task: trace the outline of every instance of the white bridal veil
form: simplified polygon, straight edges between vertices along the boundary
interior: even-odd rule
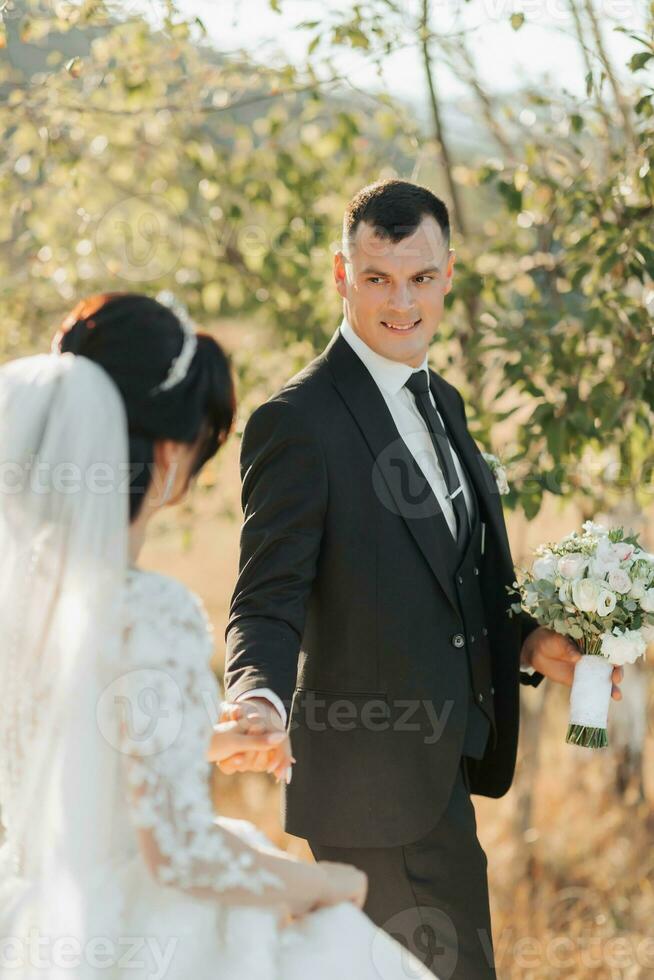
[[[122,594],[128,559],[128,449],[126,416],[120,393],[105,371],[86,358],[67,353],[22,358],[0,366],[0,813],[4,826],[0,858],[0,977],[85,978],[113,975],[87,955],[86,947],[94,938],[113,935],[120,922],[120,907],[111,885],[112,817],[119,805],[115,713],[98,716],[99,698],[120,672]]]

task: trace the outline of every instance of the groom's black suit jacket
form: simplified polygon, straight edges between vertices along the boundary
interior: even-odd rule
[[[363,363],[337,331],[325,351],[250,416],[243,435],[241,458],[243,521],[240,565],[227,628],[226,693],[231,700],[255,688],[272,688],[288,706],[296,766],[284,800],[286,831],[320,843],[344,847],[390,847],[418,839],[434,827],[444,809],[459,766],[471,686],[463,639],[464,625],[445,555],[454,542],[440,508],[395,426],[383,396]],[[495,798],[510,788],[515,765],[519,715],[519,679],[535,685],[543,675],[519,676],[519,651],[524,638],[537,624],[528,615],[507,616],[514,571],[497,484],[467,428],[464,403],[456,388],[430,370],[431,385],[451,439],[471,479],[485,531],[485,549],[478,568],[493,702],[494,728],[483,759],[470,762],[471,790]]]

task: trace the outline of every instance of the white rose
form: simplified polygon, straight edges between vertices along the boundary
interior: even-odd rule
[[[573,582],[572,589],[572,596],[574,604],[580,611],[587,612],[596,612],[597,608],[597,602],[600,592],[601,586],[595,579],[585,578]]]
[[[608,537],[603,537],[598,540],[596,551],[596,555],[600,558],[610,561],[615,562],[616,558],[612,543]]]
[[[621,660],[621,638],[610,633],[602,634],[601,641],[601,649],[602,655],[606,657],[612,664],[619,664]]]
[[[608,583],[611,589],[620,594],[625,594],[629,592],[632,585],[632,581],[628,573],[623,569],[618,568],[610,570],[608,577]]]
[[[613,551],[620,561],[624,561],[632,557],[635,550],[634,545],[624,542],[617,542],[613,544]]]
[[[640,630],[625,630],[623,634],[616,626],[612,633],[604,634],[601,639],[602,654],[613,664],[619,666],[629,663],[634,663],[639,657],[643,656],[646,650],[646,642]]]
[[[550,581],[554,580],[557,569],[557,558],[552,553],[538,558],[533,562],[532,573],[535,579],[544,579]]]
[[[640,600],[640,605],[643,611],[650,613],[654,613],[654,588],[650,588],[645,591],[644,596]]]
[[[601,537],[608,535],[608,530],[604,525],[588,520],[583,523],[582,527],[585,533],[594,535]]]
[[[615,556],[603,554],[601,555],[598,553],[590,562],[589,570],[592,575],[599,578],[603,578],[608,575],[611,571],[619,569],[619,562]]]
[[[558,563],[558,571],[563,577],[569,580],[579,578],[583,573],[587,564],[587,558],[583,555],[579,553],[570,553],[559,558]]]
[[[616,597],[614,593],[606,589],[601,589],[597,601],[597,613],[601,616],[607,616],[616,608]]]
[[[642,579],[637,579],[632,582],[631,588],[628,594],[630,598],[640,600],[644,597],[646,590],[646,584]]]
[[[564,605],[570,604],[571,600],[572,583],[570,581],[566,581],[562,583],[559,589],[559,601]]]
[[[615,655],[616,651],[619,651],[619,640],[611,633],[604,633],[601,637],[601,651],[602,655],[612,662],[614,662],[613,658]]]
[[[640,631],[646,644],[648,645],[654,642],[654,625],[650,624],[644,624]]]

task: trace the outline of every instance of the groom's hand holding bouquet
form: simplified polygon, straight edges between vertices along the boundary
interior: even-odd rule
[[[575,667],[582,655],[577,643],[571,638],[561,634],[550,628],[541,626],[534,630],[523,643],[521,654],[521,664],[525,667],[531,667],[551,680],[572,687],[575,673]],[[620,700],[622,696],[619,686],[624,674],[622,666],[615,666],[612,673],[612,688],[611,695],[613,699]]]
[[[523,572],[522,581],[509,590],[519,597],[509,613],[525,610],[542,626],[532,633],[525,643],[524,660],[545,673],[555,665],[544,661],[545,640],[540,640],[538,634],[560,635],[558,646],[577,641],[577,654],[568,653],[569,662],[559,664],[560,679],[572,684],[569,726],[566,741],[589,749],[608,746],[607,723],[610,698],[621,698],[617,685],[622,678],[623,666],[644,657],[648,643],[654,640],[654,556],[643,549],[635,533],[627,535],[622,527],[609,528],[588,520],[583,526],[582,533],[572,532],[558,542],[540,546],[531,569]]]

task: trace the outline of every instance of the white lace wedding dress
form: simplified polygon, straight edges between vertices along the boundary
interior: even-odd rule
[[[313,913],[290,925],[282,921],[275,898],[282,883],[265,866],[274,845],[249,822],[215,816],[208,787],[211,768],[205,757],[220,697],[218,685],[209,664],[213,643],[209,619],[199,599],[178,580],[133,568],[129,573],[126,594],[126,628],[121,675],[106,696],[123,715],[124,742],[119,747],[119,780],[125,805],[114,815],[112,873],[97,887],[105,924],[111,921],[117,962],[97,976],[158,980],[368,980],[402,980],[433,976],[349,902]],[[11,869],[11,799],[0,799],[0,811],[8,824],[7,842],[0,851],[0,936],[16,936],[30,924],[29,884]],[[0,977],[65,977],[65,970],[15,971],[2,962]],[[266,907],[251,905],[253,894],[271,896]],[[4,778],[0,784],[6,793],[11,781]]]

